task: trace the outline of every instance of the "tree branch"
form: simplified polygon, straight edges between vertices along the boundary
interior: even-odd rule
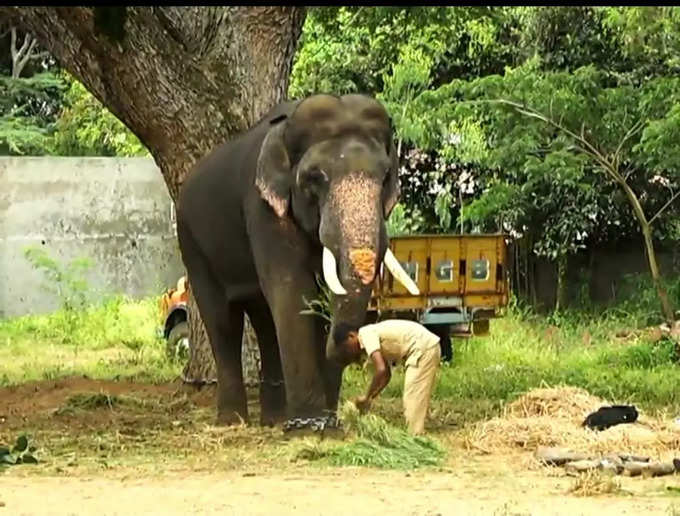
[[[17,53],[16,44],[16,29],[15,27],[11,27],[10,32],[11,30],[11,37],[10,50],[12,61],[14,62],[16,58],[16,51]]]
[[[44,59],[50,57],[50,53],[46,51],[42,51],[35,54],[32,54],[30,57],[31,60],[40,59]]]
[[[655,219],[659,217],[672,203],[679,195],[680,197],[680,189],[679,191],[672,195],[668,202],[664,204],[664,206],[649,220],[649,224],[651,225]]]
[[[531,118],[534,118],[552,126],[570,136],[581,144],[581,149],[585,154],[589,155],[597,161],[603,169],[611,178],[620,183],[625,182],[614,164],[592,144],[587,139],[584,135],[580,135],[563,126],[560,122],[557,122],[534,109],[515,102],[502,99],[497,100],[491,100],[485,102],[505,104],[512,107],[522,114]]]
[[[638,120],[628,131],[624,136],[620,142],[614,154],[613,160],[618,164],[619,155],[626,141],[633,136],[633,135],[641,130],[644,124],[641,120]]]
[[[19,60],[15,64],[13,71],[13,78],[19,78],[26,64],[31,57],[34,48],[37,43],[36,39],[30,36],[30,34],[26,34],[24,44],[21,49],[19,53]],[[25,43],[30,40],[30,43],[27,49],[25,49]]]

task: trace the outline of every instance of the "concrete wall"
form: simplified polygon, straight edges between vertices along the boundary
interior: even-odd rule
[[[136,297],[159,293],[165,288],[174,284],[184,272],[175,235],[173,206],[162,177],[152,158],[108,158],[0,157],[0,318],[32,313],[45,313],[59,307],[59,298],[46,292],[40,287],[45,281],[44,275],[33,268],[24,255],[24,249],[30,246],[41,247],[64,266],[76,258],[87,257],[94,263],[87,276],[91,289],[90,300],[105,295],[121,293]]]

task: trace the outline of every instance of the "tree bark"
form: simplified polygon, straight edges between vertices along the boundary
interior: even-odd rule
[[[556,296],[555,311],[558,312],[565,308],[567,300],[567,274],[568,256],[565,254],[560,254],[557,258],[557,275]]]
[[[293,59],[305,16],[305,8],[280,6],[262,7],[6,7],[0,7],[0,17],[34,36],[50,53],[139,138],[150,151],[161,171],[171,196],[175,200],[186,175],[198,160],[231,136],[250,127],[271,107],[286,96]],[[192,299],[190,325],[193,353],[185,372],[188,380],[214,380],[214,366],[202,323]],[[255,342],[252,333],[245,332],[244,343]],[[256,351],[250,350],[251,359]]]

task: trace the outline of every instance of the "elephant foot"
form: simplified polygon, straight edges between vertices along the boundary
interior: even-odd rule
[[[283,431],[286,436],[290,438],[294,437],[315,436],[322,438],[338,438],[341,434],[344,438],[344,433],[341,422],[335,413],[313,417],[302,418],[296,417],[290,418],[283,423]]]
[[[279,423],[286,421],[286,416],[284,411],[276,412],[265,412],[263,408],[263,411],[260,417],[260,422],[261,426],[267,426],[271,427],[275,426]]]
[[[261,409],[260,424],[263,426],[273,426],[286,420],[286,403],[285,390],[282,382],[271,382],[263,381],[260,388],[260,401]]]

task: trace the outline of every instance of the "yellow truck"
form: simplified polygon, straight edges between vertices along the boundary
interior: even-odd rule
[[[403,267],[418,287],[421,295],[413,296],[383,267],[377,279],[369,307],[369,316],[372,321],[390,318],[407,318],[418,321],[442,338],[442,356],[445,361],[451,360],[452,354],[450,336],[464,337],[488,334],[490,319],[500,316],[502,307],[506,307],[509,299],[509,283],[506,235],[501,234],[459,235],[444,234],[440,235],[419,235],[392,237],[390,243],[390,248]]]

